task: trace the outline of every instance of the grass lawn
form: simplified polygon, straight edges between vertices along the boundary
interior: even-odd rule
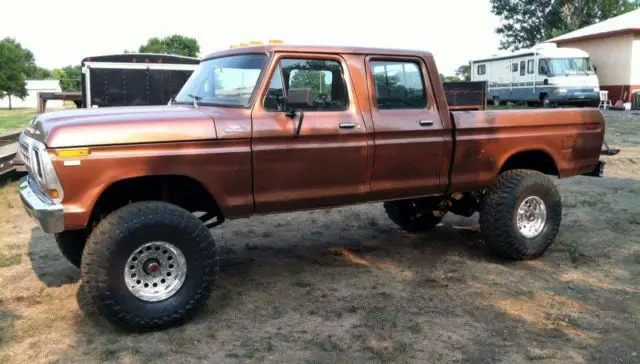
[[[29,123],[37,114],[35,109],[18,109],[8,110],[4,109],[0,111],[0,132],[15,129],[19,129],[23,127]]]

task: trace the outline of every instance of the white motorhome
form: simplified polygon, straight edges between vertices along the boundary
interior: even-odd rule
[[[597,77],[591,66],[588,54],[582,50],[569,48],[558,48],[553,44],[545,44],[540,46],[508,54],[494,56],[490,58],[475,60],[471,62],[471,81],[488,81],[488,100],[498,105],[502,102],[525,102],[529,104],[540,103],[545,106],[553,104],[569,104],[573,103],[596,104],[599,100],[599,86]]]

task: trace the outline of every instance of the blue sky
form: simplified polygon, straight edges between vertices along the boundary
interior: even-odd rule
[[[33,0],[13,1],[5,0],[0,8],[0,38],[8,36],[15,38],[33,52],[39,65],[50,68],[79,64],[83,57],[121,52],[125,49],[136,49],[150,37],[170,35],[176,33],[194,37],[199,41],[202,55],[243,42],[258,40],[280,39],[289,44],[336,45],[366,46],[428,50],[434,53],[441,73],[451,76],[457,66],[474,58],[486,56],[496,52],[499,45],[499,37],[493,32],[500,22],[490,11],[489,0],[472,0],[372,1],[326,0],[319,2],[284,0],[256,1],[171,1],[159,0],[153,1],[111,0],[106,2]]]

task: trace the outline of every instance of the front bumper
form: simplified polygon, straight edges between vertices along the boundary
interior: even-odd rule
[[[64,229],[64,217],[62,205],[54,202],[49,199],[35,181],[28,176],[22,178],[19,186],[21,199],[24,207],[28,215],[36,220],[39,224],[44,232],[49,233],[61,233]]]
[[[577,89],[573,89],[569,88],[566,92],[554,92],[550,97],[550,101],[555,102],[578,103],[589,103],[599,101],[599,92],[594,92],[592,91],[588,92],[583,90]]]

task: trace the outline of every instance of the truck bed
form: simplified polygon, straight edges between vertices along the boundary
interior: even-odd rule
[[[455,128],[455,149],[453,158],[450,185],[453,190],[464,190],[481,186],[490,186],[501,171],[509,168],[509,162],[515,160],[537,170],[541,169],[548,173],[562,178],[591,172],[598,162],[604,137],[604,119],[598,109],[570,108],[564,109],[509,110],[491,111],[455,111],[451,113]]]

